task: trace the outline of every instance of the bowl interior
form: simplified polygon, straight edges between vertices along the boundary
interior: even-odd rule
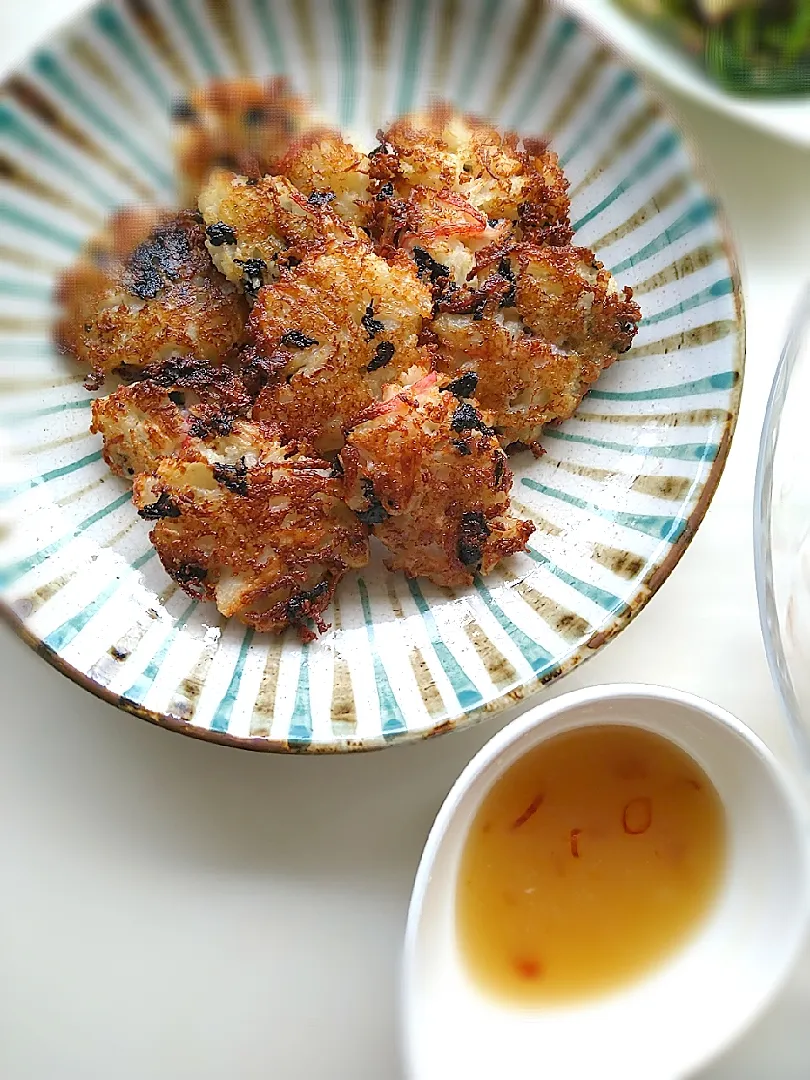
[[[120,0],[95,6],[42,47],[0,89],[0,150],[4,169],[0,266],[0,448],[8,464],[0,490],[0,587],[7,612],[44,656],[90,690],[139,715],[189,734],[256,749],[339,750],[374,747],[440,732],[485,716],[573,668],[627,624],[668,576],[701,520],[722,470],[736,417],[744,361],[740,282],[724,241],[723,224],[677,132],[633,74],[577,24],[534,0],[474,0],[461,6],[436,0],[367,4],[358,0],[229,0],[225,3]],[[343,582],[327,619],[333,630],[313,644],[255,634],[178,591],[164,573],[123,482],[109,475],[88,427],[89,399],[79,371],[51,347],[54,281],[115,204],[173,200],[169,108],[194,82],[246,73],[283,74],[329,118],[371,144],[378,125],[437,96],[528,134],[548,133],[570,179],[576,242],[594,247],[621,284],[633,285],[645,316],[633,350],[605,374],[572,421],[547,433],[545,458],[513,457],[515,508],[538,526],[529,552],[467,590],[443,590],[385,572],[380,559]]]
[[[459,1074],[474,1080],[495,1075],[520,1075],[521,1063],[531,1059],[537,1074],[581,1078],[618,1073],[630,1080],[681,1076],[705,1062],[745,1028],[782,982],[798,950],[806,926],[810,888],[806,822],[802,805],[765,747],[733,717],[685,695],[641,687],[577,692],[533,711],[508,726],[480,752],[458,781],[439,814],[425,850],[412,897],[405,951],[404,1024],[412,1077],[424,1080]],[[467,831],[486,792],[508,767],[539,741],[576,726],[605,723],[631,724],[663,734],[690,754],[713,780],[725,808],[728,833],[728,860],[725,879],[714,907],[683,948],[645,978],[614,993],[578,1004],[515,1010],[485,995],[470,980],[456,942],[455,883]]]

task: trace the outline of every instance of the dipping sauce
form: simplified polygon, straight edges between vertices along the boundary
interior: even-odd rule
[[[725,815],[719,796],[705,773],[689,755],[664,738],[634,726],[608,725],[582,728],[553,737],[525,755],[498,780],[477,812],[462,857],[456,897],[459,944],[473,978],[486,990],[520,1003],[564,1001],[616,988],[651,969],[684,942],[708,912],[722,880],[726,853]]]

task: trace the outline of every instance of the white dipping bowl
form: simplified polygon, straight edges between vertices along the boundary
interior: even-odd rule
[[[767,1004],[786,977],[803,941],[810,911],[810,864],[805,803],[765,745],[738,720],[713,704],[675,690],[641,685],[616,685],[575,691],[531,710],[498,733],[467,766],[443,804],[429,836],[415,881],[406,931],[402,987],[404,1052],[409,1080],[507,1080],[542,1077],[557,1080],[670,1080],[690,1074],[738,1037]],[[516,1006],[488,995],[472,981],[458,947],[455,908],[457,876],[464,844],[480,804],[497,779],[519,758],[543,741],[570,729],[603,724],[630,724],[662,735],[691,755],[713,782],[725,808],[727,827],[727,868],[714,905],[688,941],[660,966],[633,983],[601,997],[560,1005]]]

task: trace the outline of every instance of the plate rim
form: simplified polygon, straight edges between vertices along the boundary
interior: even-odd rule
[[[4,599],[0,599],[0,620],[47,663],[81,689],[112,706],[164,730],[206,742],[258,753],[305,755],[352,755],[426,741],[456,730],[469,729],[522,703],[529,707],[534,696],[595,656],[638,616],[673,572],[691,543],[710,506],[723,475],[737,425],[745,374],[747,338],[746,310],[740,265],[732,230],[723,204],[716,197],[716,184],[710,169],[705,165],[692,134],[682,126],[647,72],[594,26],[567,9],[566,2],[547,0],[556,9],[574,19],[585,33],[602,40],[614,58],[637,78],[638,84],[655,113],[677,132],[693,174],[715,206],[714,218],[720,234],[719,241],[728,266],[735,312],[736,344],[733,368],[739,377],[729,392],[729,409],[717,451],[697,501],[681,533],[662,562],[649,570],[646,577],[639,580],[637,593],[621,612],[584,642],[557,668],[542,676],[533,676],[490,702],[447,719],[426,730],[407,729],[395,734],[364,738],[338,737],[331,743],[302,742],[265,736],[241,736],[201,727],[170,714],[149,709],[93,680],[58,654],[26,626],[24,621]],[[61,34],[68,26],[85,18],[96,3],[85,3],[73,16],[62,20],[42,41]],[[9,70],[0,72],[0,86],[9,74]]]

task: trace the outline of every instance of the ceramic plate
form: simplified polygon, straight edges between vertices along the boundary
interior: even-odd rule
[[[192,735],[256,749],[341,750],[374,748],[467,725],[552,681],[595,652],[639,611],[668,575],[694,534],[720,477],[736,419],[744,353],[740,285],[714,201],[705,190],[678,133],[629,70],[577,24],[536,2],[425,0],[116,0],[97,5],[38,50],[4,85],[0,97],[0,221],[0,422],[3,456],[0,576],[6,611],[39,653],[93,693],[147,719]],[[88,433],[89,399],[79,372],[50,346],[53,280],[115,204],[172,198],[169,107],[191,82],[248,72],[285,74],[327,114],[368,139],[385,120],[439,95],[525,133],[549,132],[570,179],[577,242],[594,247],[622,283],[634,286],[645,317],[632,352],[608,371],[571,421],[547,433],[545,458],[514,457],[516,509],[537,524],[530,551],[469,589],[452,591],[386,573],[379,559],[342,583],[327,617],[333,630],[306,647],[292,634],[273,638],[220,619],[212,605],[194,603],[167,578],[130,501],[128,485],[107,473],[98,438]]]
[[[806,148],[810,147],[810,96],[761,98],[729,93],[709,78],[693,60],[675,47],[669,45],[657,35],[617,6],[614,0],[556,0],[560,7],[585,23],[620,52],[631,63],[682,93],[701,103],[779,138]]]

